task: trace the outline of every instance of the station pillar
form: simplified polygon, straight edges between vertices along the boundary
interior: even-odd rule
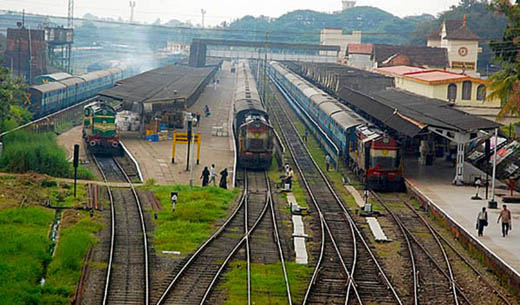
[[[458,185],[463,185],[464,183],[464,169],[465,157],[464,159],[465,151],[465,144],[469,142],[470,136],[469,134],[457,133],[455,135],[455,141],[457,145],[456,171],[455,176],[453,182],[453,184]]]

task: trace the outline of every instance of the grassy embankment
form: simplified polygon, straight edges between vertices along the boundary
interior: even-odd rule
[[[55,255],[51,256],[50,250],[54,243],[49,238],[51,226],[54,220],[54,210],[38,206],[42,202],[49,198],[53,206],[79,206],[85,193],[84,187],[78,187],[78,198],[73,200],[70,185],[66,184],[55,184],[37,175],[19,177],[7,176],[0,176],[0,232],[2,239],[0,246],[0,299],[2,304],[68,304],[73,293],[80,274],[84,257],[90,246],[97,242],[95,235],[103,226],[94,219],[90,219],[87,213],[74,210],[66,210],[61,216],[61,225]],[[40,281],[42,277],[46,277],[45,284],[41,286]]]
[[[154,235],[154,246],[159,254],[162,250],[179,251],[184,255],[191,252],[207,239],[215,229],[214,223],[218,220],[226,217],[231,209],[233,200],[239,195],[239,189],[227,190],[213,186],[207,187],[202,187],[196,186],[191,189],[187,185],[165,186],[148,186],[142,187],[153,192],[160,202],[164,209],[158,212],[158,219],[154,220],[156,225]],[[171,210],[170,192],[178,192],[178,199],[175,212],[173,214]]]
[[[31,171],[56,177],[73,178],[73,168],[72,164],[68,162],[65,150],[57,144],[55,135],[51,133],[45,133],[39,134],[22,131],[19,131],[8,135],[2,139],[4,144],[4,150],[0,159],[0,170],[10,172],[23,173]],[[91,179],[95,176],[80,165],[78,169],[78,178],[83,179]]]

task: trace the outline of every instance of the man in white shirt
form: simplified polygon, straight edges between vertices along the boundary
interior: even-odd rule
[[[213,185],[216,186],[216,173],[215,166],[216,165],[212,164],[210,170],[210,177],[209,182],[208,184],[212,182],[213,182]]]

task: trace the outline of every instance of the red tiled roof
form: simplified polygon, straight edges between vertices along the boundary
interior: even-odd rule
[[[371,56],[373,49],[373,45],[371,44],[349,44],[347,54],[370,54]]]

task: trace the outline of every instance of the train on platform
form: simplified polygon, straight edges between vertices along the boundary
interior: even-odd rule
[[[234,116],[233,127],[238,157],[238,166],[248,169],[266,169],[271,166],[274,146],[274,131],[269,121],[269,117],[264,105],[260,97],[248,63],[247,61],[240,61],[236,67],[236,89],[234,95]]]
[[[362,182],[372,189],[380,191],[400,191],[405,187],[402,172],[400,151],[398,142],[381,130],[371,124],[352,110],[340,102],[298,75],[294,73],[278,62],[271,62],[268,69],[277,86],[295,103],[302,114],[309,117],[308,121],[314,124],[325,133],[328,138],[339,150],[339,158],[356,173]]]
[[[91,72],[82,75],[67,77],[67,78],[32,86],[28,90],[31,104],[29,109],[33,114],[35,119],[42,117],[74,105],[80,102],[95,96],[100,91],[114,86],[116,82],[132,75],[131,69],[120,67],[122,68],[112,68],[104,70]]]
[[[83,137],[86,143],[87,148],[91,153],[96,154],[113,155],[120,156],[124,155],[124,151],[121,145],[115,123],[116,119],[116,110],[108,104],[103,102],[94,102],[84,106],[83,133]]]

